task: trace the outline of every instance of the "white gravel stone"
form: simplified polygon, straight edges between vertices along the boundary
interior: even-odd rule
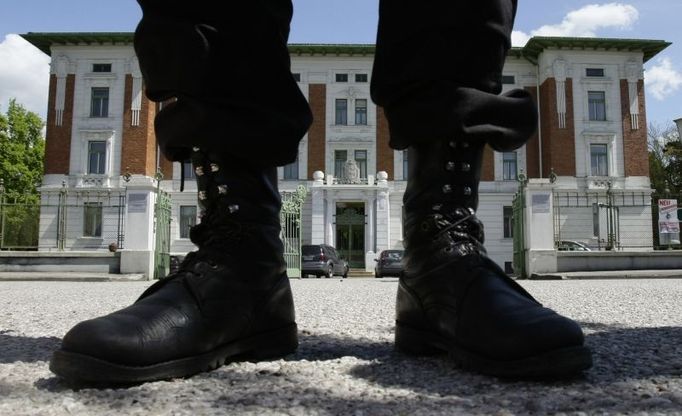
[[[396,279],[306,279],[293,281],[301,345],[296,353],[282,359],[257,363],[231,363],[212,372],[185,379],[149,383],[125,389],[73,389],[52,375],[47,366],[52,351],[57,348],[64,333],[79,321],[110,312],[132,303],[150,282],[0,282],[0,415],[219,415],[226,414],[263,415],[435,415],[469,414],[491,415],[548,414],[582,415],[603,414],[682,414],[682,280],[535,281],[520,282],[544,304],[581,322],[595,356],[595,367],[580,378],[561,382],[506,381],[460,371],[442,357],[409,357],[393,351]]]

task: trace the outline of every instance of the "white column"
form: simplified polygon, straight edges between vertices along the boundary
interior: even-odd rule
[[[375,242],[376,236],[375,238],[374,228],[375,218],[374,207],[375,195],[370,195],[365,201],[365,211],[367,216],[366,230],[365,266],[365,270],[371,272],[374,268],[374,259],[376,258],[376,254],[374,250],[376,245]]]
[[[525,192],[526,201],[524,228],[525,247],[528,251],[527,264],[527,271],[528,275],[535,273],[557,272],[557,257],[554,242],[553,186],[548,179],[531,179],[527,185]]]
[[[327,191],[327,198],[326,202],[327,206],[326,215],[325,225],[326,233],[325,232],[326,244],[331,246],[335,246],[334,235],[334,216],[336,213],[336,204],[335,195],[331,192]]]
[[[311,244],[323,244],[325,240],[325,219],[324,214],[325,210],[324,199],[324,175],[320,170],[313,173],[312,196],[311,240]]]
[[[124,245],[125,249],[121,250],[121,273],[144,273],[148,280],[153,278],[154,262],[154,211],[156,199],[156,180],[143,176],[135,175],[127,185],[126,192],[125,238]]]
[[[389,249],[390,239],[390,213],[389,192],[389,188],[387,180],[388,174],[382,171],[377,173],[377,205],[375,222],[376,220],[376,251],[379,252],[382,250]]]

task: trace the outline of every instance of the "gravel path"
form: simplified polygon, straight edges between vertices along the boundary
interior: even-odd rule
[[[512,382],[461,372],[441,357],[415,358],[395,353],[392,347],[394,298],[397,284],[396,279],[310,279],[293,281],[301,343],[298,352],[281,360],[257,363],[234,363],[189,379],[150,383],[126,389],[72,389],[51,374],[46,366],[52,350],[58,347],[62,335],[77,322],[128,305],[150,282],[79,283],[75,282],[0,282],[0,415],[210,415],[214,414],[307,415],[563,414],[682,414],[682,280],[528,281],[521,283],[544,304],[581,322],[595,356],[595,367],[582,377],[566,382]]]

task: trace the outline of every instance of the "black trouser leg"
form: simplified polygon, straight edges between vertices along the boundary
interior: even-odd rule
[[[135,48],[146,85],[146,94],[155,102],[177,97],[177,102],[166,105],[158,115],[155,123],[157,138],[163,152],[172,160],[187,160],[193,146],[245,160],[263,166],[283,165],[295,159],[299,142],[309,127],[312,117],[307,104],[290,72],[290,62],[287,45],[292,9],[291,0],[265,0],[223,3],[207,0],[183,1],[139,0],[144,15],[135,33]]]

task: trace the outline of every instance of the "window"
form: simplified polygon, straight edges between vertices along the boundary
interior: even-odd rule
[[[191,180],[196,178],[196,175],[191,160],[187,159],[188,160],[183,161],[183,175],[184,175],[183,179],[187,180]]]
[[[503,206],[503,238],[513,238],[513,208],[510,206]]]
[[[344,82],[342,83],[348,82],[348,74],[346,73],[337,73],[335,77],[337,83],[338,82]]]
[[[355,125],[367,125],[367,99],[355,99]]]
[[[502,84],[515,84],[515,76],[511,75],[502,75],[501,80]]]
[[[299,175],[298,156],[295,161],[291,163],[284,166],[283,169],[283,179],[288,180],[295,180],[299,179]]]
[[[335,150],[334,155],[334,175],[337,177],[345,177],[345,165],[347,158],[347,150]]]
[[[98,174],[100,175],[105,174],[106,164],[106,141],[89,141],[88,144],[88,174]]]
[[[517,180],[517,152],[503,152],[503,180]]]
[[[98,202],[86,202],[84,206],[84,228],[83,235],[86,237],[102,237],[102,203]]]
[[[592,121],[606,121],[605,94],[605,92],[601,91],[589,91],[588,94],[589,120]]]
[[[193,205],[189,206],[180,206],[180,238],[189,238],[190,234],[190,228],[196,225],[197,207]]]
[[[409,152],[407,149],[402,151],[403,157],[403,180],[407,180],[409,177]]]
[[[586,68],[586,76],[589,77],[604,77],[604,69],[602,68]]]
[[[358,83],[364,83],[368,82],[368,75],[366,74],[355,74],[355,82]]]
[[[295,81],[297,82],[301,82],[301,74],[299,73],[293,73],[292,75]]]
[[[93,64],[92,69],[93,72],[102,72],[106,73],[111,72],[112,66],[110,63],[95,63],[97,64]]]
[[[367,177],[367,150],[355,150],[354,154],[354,158],[359,169],[361,179]]]
[[[347,110],[348,108],[347,99],[336,99],[335,108],[335,125],[347,125]]]
[[[605,144],[590,144],[591,170],[591,176],[608,176],[608,146]]]
[[[91,106],[90,117],[108,117],[109,91],[109,87],[93,87],[91,91]]]

